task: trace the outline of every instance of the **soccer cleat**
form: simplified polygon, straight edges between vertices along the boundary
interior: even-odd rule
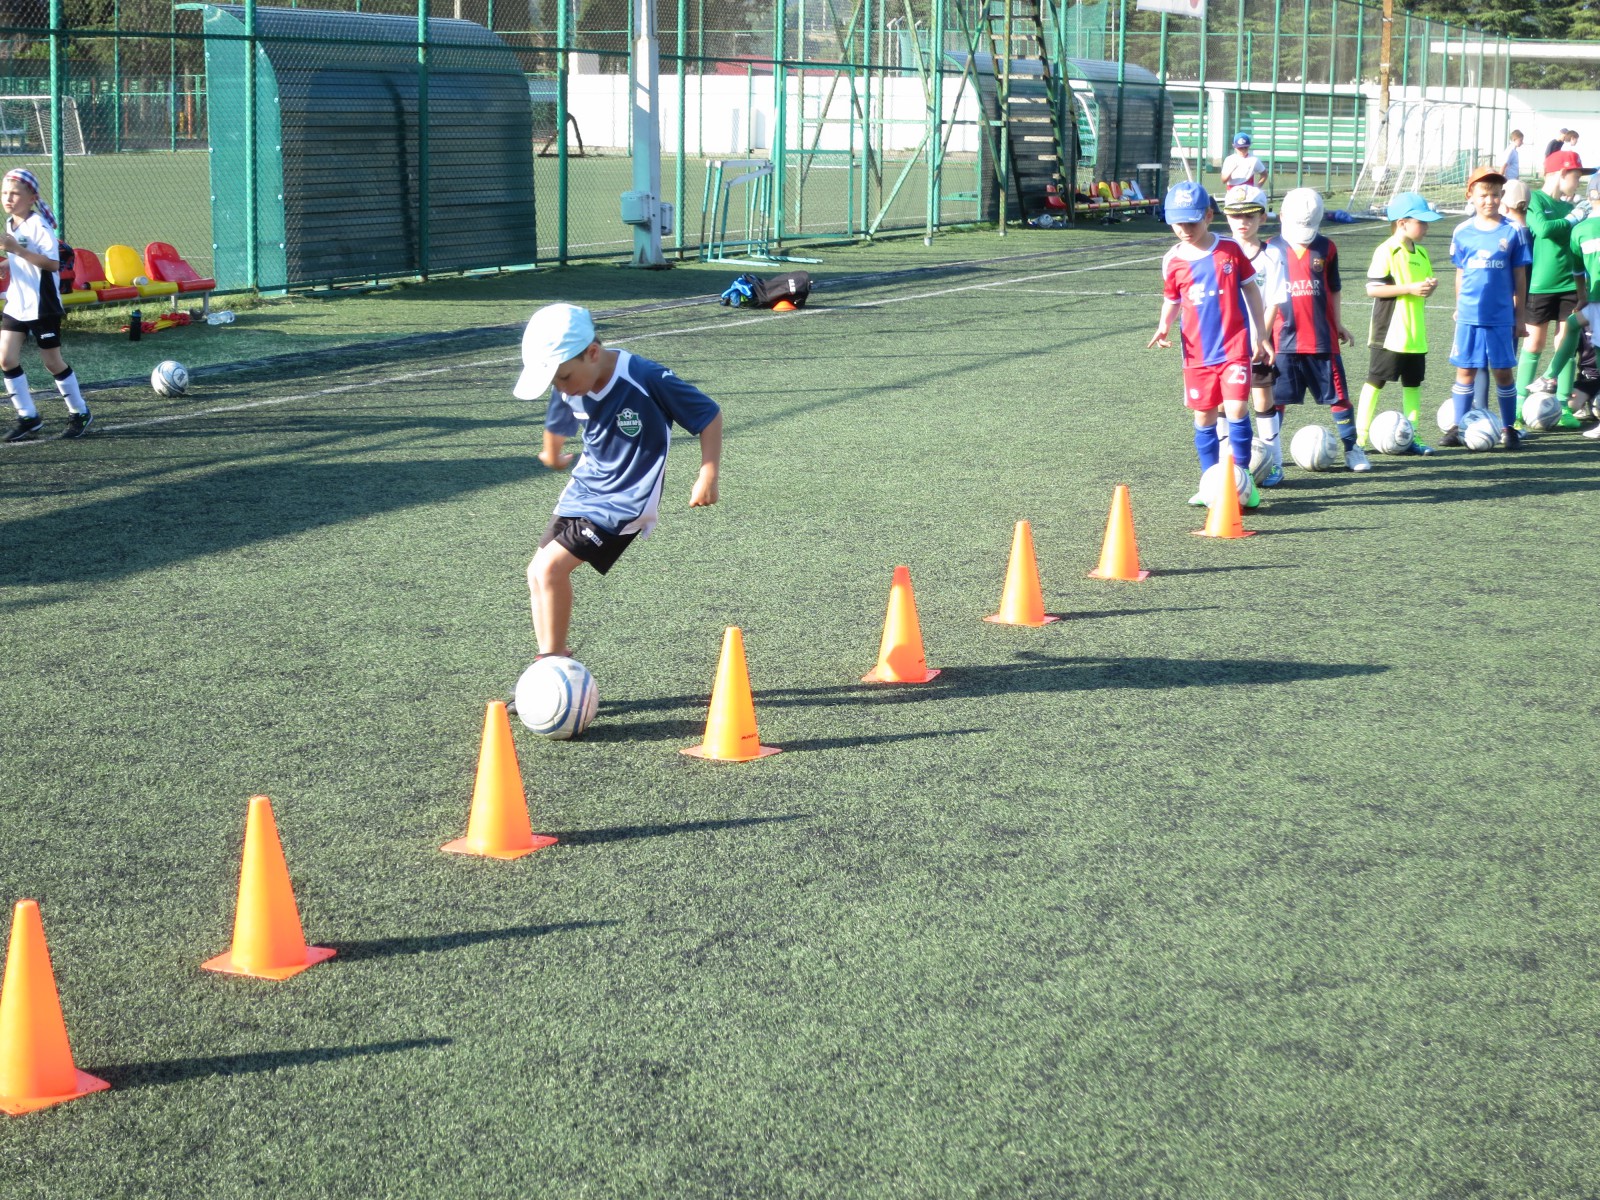
[[[1248,509],[1255,509],[1260,505],[1262,497],[1258,488],[1253,478],[1251,481],[1249,493],[1242,503],[1243,508]]]
[[[1440,440],[1439,445],[1443,447],[1455,448],[1463,446],[1464,442],[1458,426],[1453,426],[1444,433]]]
[[[1588,423],[1598,418],[1588,403],[1579,402],[1571,405],[1571,410],[1575,418],[1581,423]]]
[[[12,428],[5,436],[4,441],[8,443],[21,441],[30,437],[42,427],[42,418],[36,414],[31,417],[18,417]]]
[[[1202,493],[1198,492],[1189,498],[1188,505],[1192,507],[1203,508],[1208,507]]]
[[[76,439],[84,436],[93,421],[92,413],[87,409],[82,413],[74,413],[70,414],[67,426],[59,436],[64,439]]]
[[[1557,428],[1570,430],[1580,428],[1581,424],[1567,402],[1563,401],[1561,405],[1561,414],[1557,423]]]
[[[1516,429],[1511,427],[1504,427],[1498,440],[1500,448],[1506,450],[1514,450],[1519,448],[1522,439]]]
[[[1410,455],[1417,455],[1422,456],[1434,454],[1434,449],[1430,446],[1420,441],[1414,439],[1408,452]]]
[[[1346,466],[1353,472],[1367,472],[1371,470],[1371,463],[1364,451],[1356,446],[1352,446],[1345,451]]]
[[[1592,428],[1583,432],[1582,436],[1591,440],[1600,440],[1600,425],[1597,425]]]
[[[1283,468],[1281,464],[1274,464],[1260,482],[1260,486],[1264,488],[1272,488],[1281,483],[1285,477]]]

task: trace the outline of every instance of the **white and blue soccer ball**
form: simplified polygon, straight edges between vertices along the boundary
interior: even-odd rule
[[[162,361],[151,373],[151,386],[156,393],[164,397],[175,397],[185,393],[189,383],[189,372],[184,365],[172,360]]]
[[[1226,463],[1220,462],[1206,469],[1202,474],[1199,486],[1199,494],[1206,507],[1213,507],[1220,498]],[[1251,492],[1252,478],[1249,471],[1235,463],[1233,467],[1235,489],[1241,504],[1247,501]]]
[[[1561,403],[1553,391],[1538,389],[1530,389],[1522,405],[1522,420],[1524,425],[1531,429],[1540,430],[1548,430],[1556,428],[1561,416]]]
[[[1447,398],[1437,412],[1436,423],[1441,433],[1446,433],[1457,426],[1454,402],[1453,398]]]
[[[1462,425],[1461,432],[1463,443],[1470,452],[1485,452],[1491,450],[1498,444],[1503,428],[1500,418],[1492,413],[1479,410],[1470,410]]]
[[[1316,425],[1308,425],[1298,431],[1291,440],[1290,447],[1291,458],[1303,469],[1313,471],[1332,470],[1340,459],[1341,449],[1338,439],[1324,427]]]
[[[1268,443],[1258,438],[1253,441],[1249,469],[1252,476],[1258,485],[1269,475],[1276,464],[1276,459]]]
[[[592,722],[597,710],[599,699],[594,679],[586,667],[575,659],[561,656],[547,656],[536,661],[523,672],[515,687],[515,705],[518,718],[532,732],[554,740],[566,740],[582,734]]]
[[[1370,444],[1376,452],[1386,455],[1408,454],[1415,440],[1415,431],[1410,421],[1400,411],[1388,410],[1377,414],[1369,429]]]

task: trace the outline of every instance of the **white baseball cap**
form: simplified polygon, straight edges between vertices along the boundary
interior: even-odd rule
[[[1324,210],[1322,196],[1312,188],[1295,188],[1284,195],[1279,208],[1279,217],[1282,236],[1291,243],[1298,245],[1307,245],[1316,237],[1323,217]]]
[[[555,373],[563,363],[582,353],[595,339],[595,328],[591,314],[584,308],[568,304],[553,304],[538,310],[529,321],[522,339],[523,370],[513,390],[514,397],[524,400],[538,400],[551,386]]]

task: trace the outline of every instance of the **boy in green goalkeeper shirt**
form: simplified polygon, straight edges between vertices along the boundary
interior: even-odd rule
[[[1526,221],[1533,236],[1533,256],[1524,315],[1526,336],[1518,358],[1517,376],[1518,410],[1535,376],[1551,322],[1564,323],[1572,312],[1587,303],[1582,276],[1571,243],[1572,224],[1568,221],[1582,169],[1578,154],[1566,149],[1548,155],[1544,163],[1545,181],[1542,190],[1531,192]],[[1568,409],[1575,371],[1571,363],[1563,371],[1550,373],[1558,379],[1557,394],[1563,408],[1562,427],[1573,428],[1578,424]]]
[[[1437,287],[1429,254],[1421,244],[1430,224],[1442,216],[1418,193],[1399,193],[1390,201],[1385,215],[1393,222],[1393,235],[1376,248],[1367,272],[1366,293],[1374,299],[1368,342],[1370,358],[1367,381],[1360,394],[1357,409],[1358,446],[1367,449],[1369,430],[1377,411],[1380,390],[1386,383],[1398,380],[1402,386],[1402,409],[1414,428],[1419,427],[1421,395],[1428,349],[1424,303]],[[1413,440],[1412,453],[1429,454],[1432,448]]]
[[[1591,301],[1567,318],[1550,366],[1550,375],[1543,382],[1552,388],[1561,375],[1575,369],[1583,335],[1586,329],[1592,338],[1600,334],[1600,305]],[[1570,247],[1579,260],[1579,270],[1591,289],[1600,276],[1600,212],[1571,227]],[[1591,398],[1580,394],[1570,410],[1577,421],[1600,419],[1600,414],[1590,409]],[[1584,436],[1600,438],[1599,425]]]

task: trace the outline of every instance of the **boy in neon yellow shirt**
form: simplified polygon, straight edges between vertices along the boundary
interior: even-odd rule
[[[1398,380],[1402,383],[1402,410],[1415,429],[1419,424],[1422,384],[1424,380],[1428,347],[1426,332],[1425,301],[1437,287],[1430,257],[1421,243],[1431,223],[1442,216],[1418,193],[1400,193],[1391,200],[1385,213],[1393,223],[1393,236],[1377,246],[1367,272],[1366,293],[1375,300],[1369,332],[1370,362],[1367,381],[1360,394],[1357,410],[1358,445],[1367,449],[1369,430],[1377,411],[1379,394],[1385,383]],[[1412,453],[1432,454],[1431,447],[1414,440]]]

